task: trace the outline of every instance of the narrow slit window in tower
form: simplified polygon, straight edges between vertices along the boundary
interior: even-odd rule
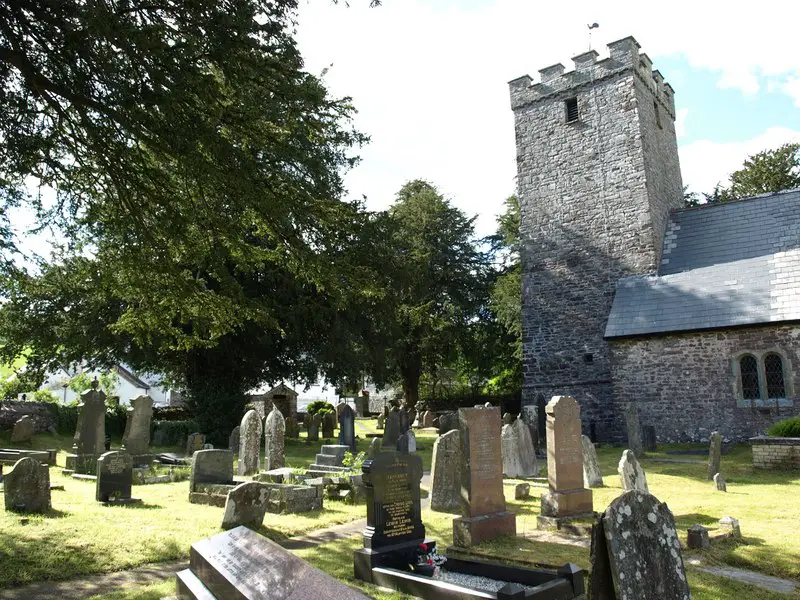
[[[660,128],[663,128],[660,111],[659,108],[657,101],[654,101],[653,105],[654,105],[655,118],[657,126]]]
[[[749,400],[759,399],[761,396],[759,387],[758,372],[758,365],[755,357],[751,355],[745,355],[740,360],[740,371],[742,395],[744,399]]]
[[[566,122],[573,122],[578,120],[579,118],[578,102],[577,98],[570,98],[565,101]]]
[[[767,395],[768,398],[786,398],[784,380],[783,365],[781,357],[776,354],[772,353],[765,356],[764,361]]]

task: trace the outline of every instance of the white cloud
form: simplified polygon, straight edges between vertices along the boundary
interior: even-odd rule
[[[687,107],[676,109],[676,113],[675,126],[677,140],[685,136],[685,130],[686,120],[689,110]]]
[[[798,76],[789,77],[783,85],[782,90],[793,98],[796,107],[800,108],[800,70]]]
[[[786,143],[800,141],[800,132],[785,128],[775,127],[754,138],[743,142],[719,143],[707,140],[697,141],[680,147],[679,152],[684,185],[688,185],[690,190],[698,193],[711,192],[717,183],[725,183],[732,172],[741,168],[745,158],[763,150],[775,148]]]
[[[362,152],[363,162],[346,179],[353,196],[367,195],[371,208],[387,207],[404,181],[418,177],[429,178],[468,214],[478,214],[481,234],[494,230],[494,215],[502,210],[502,200],[513,191],[516,168],[513,122],[506,81],[560,61],[570,68],[570,57],[586,50],[588,41],[587,23],[598,21],[601,27],[593,32],[593,46],[603,54],[606,43],[633,34],[658,67],[658,56],[684,54],[692,66],[719,72],[718,84],[751,93],[760,93],[759,76],[783,80],[799,68],[794,31],[800,12],[800,3],[763,0],[757,10],[740,9],[728,2],[679,1],[654,15],[632,0],[610,4],[576,0],[567,12],[562,5],[516,0],[465,3],[452,0],[385,0],[381,8],[368,9],[366,0],[351,3],[350,9],[321,0],[313,0],[300,6],[298,40],[310,71],[318,73],[333,63],[325,79],[335,94],[352,96],[359,113],[356,125],[373,139]],[[688,157],[682,161],[688,182],[692,168],[715,173],[717,167],[704,168],[688,164]],[[684,128],[686,108],[678,116],[678,127]],[[673,81],[680,105],[680,81]],[[699,155],[700,165],[715,158]],[[780,89],[789,94],[795,89],[788,84]]]

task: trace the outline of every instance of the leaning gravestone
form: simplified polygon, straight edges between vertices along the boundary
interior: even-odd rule
[[[364,462],[362,476],[367,498],[367,526],[363,535],[364,548],[354,552],[355,575],[359,579],[371,582],[373,567],[407,568],[409,555],[425,540],[425,528],[421,519],[420,484],[423,472],[422,458],[415,454],[403,454],[395,452],[383,452],[375,460]]]
[[[334,433],[337,415],[337,412],[328,412],[322,415],[322,437],[327,440],[334,437]]]
[[[150,431],[153,412],[153,399],[146,395],[142,395],[130,400],[131,407],[128,409],[126,424],[122,442],[125,450],[132,455],[143,455],[148,453],[150,441]]]
[[[96,389],[85,390],[81,395],[81,401],[78,406],[78,421],[74,438],[73,451],[78,455],[98,455],[104,452],[105,436],[105,393]]]
[[[547,419],[546,427],[547,443],[549,492],[541,496],[541,516],[537,518],[540,526],[547,527],[558,526],[561,519],[575,518],[593,514],[593,504],[592,491],[583,487],[583,450],[581,438],[580,406],[571,396],[554,396],[545,408]]]
[[[240,430],[238,474],[244,476],[248,476],[258,473],[260,469],[260,452],[263,429],[261,419],[257,411],[251,409],[243,416],[240,426]]]
[[[221,527],[226,530],[243,525],[262,526],[270,495],[269,487],[259,482],[245,482],[238,485],[228,492]]]
[[[281,412],[275,406],[266,418],[265,433],[265,470],[268,471],[279,468],[283,468],[285,465],[284,443],[285,429],[285,421]]]
[[[503,425],[501,434],[504,475],[511,478],[522,477],[538,477],[538,465],[527,425],[519,419],[515,419],[511,424]]]
[[[205,444],[205,435],[196,432],[187,436],[186,453],[187,457],[192,457],[195,452],[202,450]]]
[[[620,476],[623,490],[628,491],[634,490],[641,492],[649,492],[645,473],[634,454],[631,450],[625,450],[618,465],[618,472]]]
[[[30,441],[34,433],[34,421],[29,415],[25,415],[15,422],[11,438],[11,442],[18,443],[25,443]]]
[[[668,507],[649,494],[630,490],[614,500],[597,520],[592,531],[591,558],[591,600],[690,600],[691,596],[682,559],[681,548],[673,516]]]
[[[595,446],[587,436],[582,435],[581,440],[583,452],[583,462],[584,484],[586,488],[594,488],[603,487],[604,485],[597,457]]]
[[[401,434],[400,425],[400,415],[398,410],[392,410],[386,418],[382,444],[384,448],[396,448],[397,441]]]
[[[334,579],[270,540],[245,527],[241,526],[191,545],[189,569],[177,572],[177,594],[180,599],[199,598],[206,600],[327,600],[331,598],[338,600],[367,600],[366,596]]]
[[[3,488],[5,509],[9,511],[19,511],[37,513],[43,513],[51,509],[51,498],[49,472],[48,467],[32,457],[24,457],[17,461],[9,472],[3,475]]]
[[[713,479],[714,475],[721,472],[721,460],[722,436],[716,431],[711,434],[709,449],[709,453],[707,477],[710,482]]]
[[[468,547],[499,536],[516,534],[516,515],[506,510],[503,488],[501,443],[500,436],[500,408],[463,408],[458,411],[460,445],[463,458],[461,462],[461,486],[462,516],[453,520],[453,544],[458,547]]]
[[[345,404],[341,410],[339,416],[340,431],[338,440],[340,445],[347,446],[354,455],[357,451],[355,439],[355,411],[349,405]]]
[[[628,440],[628,447],[635,455],[638,458],[643,455],[643,444],[641,427],[637,403],[632,402],[627,405],[625,413],[627,428]]]
[[[320,430],[322,422],[322,417],[320,414],[316,414],[309,418],[308,429],[308,436],[307,434],[308,441],[319,441]]]
[[[241,429],[239,425],[234,427],[229,437],[229,447],[228,449],[238,455],[240,447],[240,433]]]
[[[133,475],[133,458],[128,452],[110,451],[100,456],[97,462],[96,497],[96,501],[104,503],[121,504],[128,504],[141,502],[141,500],[132,498],[131,495]]]
[[[459,431],[449,431],[435,440],[433,451],[431,473],[431,485],[430,506],[432,510],[443,512],[459,512],[461,508],[461,502],[460,491],[461,459]]]

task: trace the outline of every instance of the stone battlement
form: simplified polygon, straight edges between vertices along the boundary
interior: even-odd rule
[[[574,70],[565,73],[565,67],[560,63],[539,70],[540,82],[535,84],[529,75],[524,75],[509,82],[512,109],[516,110],[528,104],[547,99],[577,87],[592,84],[597,81],[632,70],[652,93],[654,97],[666,110],[673,119],[675,118],[674,91],[670,84],[665,82],[660,72],[652,69],[652,61],[646,54],[639,52],[640,46],[634,38],[630,36],[608,44],[609,57],[598,61],[599,53],[592,50],[573,57]]]

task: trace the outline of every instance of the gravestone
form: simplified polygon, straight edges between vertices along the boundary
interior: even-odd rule
[[[382,446],[382,438],[376,437],[371,440],[369,448],[367,454],[367,459],[372,459],[376,457],[380,453]]]
[[[399,436],[409,430],[411,422],[409,418],[409,414],[408,410],[404,407],[400,408],[398,412],[399,418]]]
[[[320,414],[316,414],[309,419],[308,430],[308,441],[319,441],[320,430],[322,422],[322,417]]]
[[[430,504],[431,510],[443,512],[458,513],[461,509],[460,489],[461,465],[460,436],[459,431],[450,431],[437,438],[434,444],[431,468],[431,487]]]
[[[355,439],[355,412],[350,406],[345,404],[340,412],[339,419],[340,431],[338,440],[340,445],[348,446],[354,455],[357,453],[357,449]]]
[[[500,408],[467,408],[458,410],[459,436],[462,456],[461,467],[461,486],[462,516],[453,520],[453,538],[455,547],[468,547],[499,536],[516,534],[516,516],[506,509],[503,487],[501,442],[500,437]]]
[[[604,485],[597,457],[595,446],[587,436],[582,435],[581,439],[583,454],[583,462],[584,484],[586,488],[598,488]]]
[[[372,582],[371,570],[375,567],[407,568],[409,556],[417,546],[425,541],[425,528],[421,518],[420,495],[420,483],[423,472],[422,458],[415,454],[403,454],[395,452],[384,452],[371,461],[366,461],[362,468],[367,501],[367,526],[363,535],[364,548],[354,551],[354,561],[356,578]]]
[[[528,426],[534,448],[534,449],[538,449],[539,445],[538,424],[538,410],[536,406],[531,405],[527,405],[522,407],[519,418]]]
[[[203,450],[205,443],[205,435],[196,432],[191,434],[187,437],[186,454],[188,457],[192,457],[195,452]]]
[[[439,423],[438,432],[440,436],[450,431],[459,430],[458,413],[456,412],[444,413],[439,418]]]
[[[16,443],[25,443],[30,441],[34,434],[34,420],[29,415],[25,415],[15,422],[12,433],[11,442]]]
[[[195,492],[200,484],[231,484],[233,481],[233,453],[228,450],[198,450],[192,457],[190,481],[190,492]]]
[[[696,524],[688,528],[687,533],[687,547],[690,549],[701,549],[710,547],[711,545],[709,534],[709,530],[700,524]]]
[[[530,496],[530,484],[526,483],[520,483],[515,485],[515,499],[517,500],[528,499]]]
[[[514,416],[510,413],[507,412],[503,415],[502,420],[502,424],[505,425],[510,425],[514,420]]]
[[[668,507],[649,494],[633,491],[629,491],[614,500],[598,518],[592,531],[591,558],[591,600],[690,600],[691,596],[687,581],[678,537],[673,516]]]
[[[560,519],[588,516],[593,514],[593,504],[592,491],[583,487],[583,449],[581,439],[580,405],[570,396],[554,396],[546,407],[548,478],[549,491],[541,496],[541,516],[537,519],[541,527],[559,527]]]
[[[128,504],[141,502],[141,500],[132,498],[131,495],[133,475],[133,458],[128,452],[110,451],[101,455],[97,462],[96,497],[96,501],[104,503],[121,504]]]
[[[382,412],[377,416],[376,421],[376,429],[383,429],[385,425],[385,417]]]
[[[258,482],[250,482],[241,483],[228,492],[221,527],[226,530],[243,525],[261,526],[267,509],[267,505],[270,497],[270,491],[268,487]]]
[[[44,513],[51,509],[51,497],[49,471],[48,467],[32,457],[23,457],[15,463],[11,470],[3,474],[3,488],[5,509],[9,511],[19,511],[37,513]]]
[[[428,410],[423,413],[422,418],[422,428],[429,428],[434,426],[433,423],[435,416],[433,412]]]
[[[146,395],[142,395],[130,400],[131,407],[127,410],[127,418],[122,443],[125,450],[132,455],[140,455],[147,454],[149,450],[151,424],[153,412],[153,399]]]
[[[515,437],[519,454],[520,476],[525,477],[537,477],[540,473],[535,451],[528,427],[522,420],[517,418],[510,426],[516,433]]]
[[[642,431],[643,447],[645,452],[657,452],[657,441],[656,430],[655,426],[650,425],[642,426]]]
[[[412,424],[414,426],[418,426],[417,421],[417,419],[418,413],[416,409],[413,408],[408,411],[409,424],[409,428],[411,428]]]
[[[285,421],[285,437],[290,438],[299,438],[299,426],[295,418],[291,417],[287,417]]]
[[[643,453],[643,445],[641,428],[638,407],[636,403],[632,402],[628,404],[625,412],[628,440],[628,448],[634,453],[637,458],[641,457]]]
[[[330,439],[334,437],[334,433],[335,429],[337,412],[327,412],[322,417],[322,437],[325,439]]]
[[[741,539],[741,532],[740,525],[738,520],[730,516],[726,516],[721,518],[718,523],[722,529],[727,529],[732,537],[735,539]]]
[[[260,452],[263,429],[262,422],[258,412],[251,409],[243,416],[240,426],[239,458],[238,465],[238,475],[247,476],[255,474],[260,471]]]
[[[398,410],[392,410],[386,419],[382,444],[384,448],[396,448],[398,439],[402,433],[400,429],[400,415]]]
[[[625,450],[618,465],[618,472],[620,476],[623,490],[630,491],[649,492],[645,473],[634,454],[631,450]]]
[[[397,443],[396,449],[400,452],[407,453],[412,452],[416,452],[416,438],[414,433],[412,430],[408,430],[399,437]]]
[[[713,479],[714,475],[721,472],[721,462],[722,436],[716,431],[711,433],[709,448],[709,453],[707,475],[709,482]]]
[[[239,425],[234,427],[229,437],[229,447],[228,449],[238,455],[240,447],[240,433],[241,429]]]
[[[223,600],[326,600],[332,598],[339,600],[367,600],[367,596],[336,580],[275,543],[244,526],[240,526],[191,545],[189,569],[177,572],[177,596],[182,599]]]
[[[275,406],[266,418],[265,431],[265,462],[264,469],[268,471],[275,469],[285,467],[284,441],[285,431],[285,420],[281,412]]]
[[[715,486],[718,491],[727,492],[727,488],[725,479],[721,473],[716,473],[713,478]]]
[[[96,389],[85,390],[81,395],[81,401],[78,405],[78,418],[76,430],[74,437],[73,452],[79,455],[98,455],[103,453],[105,441],[105,416],[106,410],[105,401],[106,397],[104,393]],[[93,386],[98,385],[94,381]]]

